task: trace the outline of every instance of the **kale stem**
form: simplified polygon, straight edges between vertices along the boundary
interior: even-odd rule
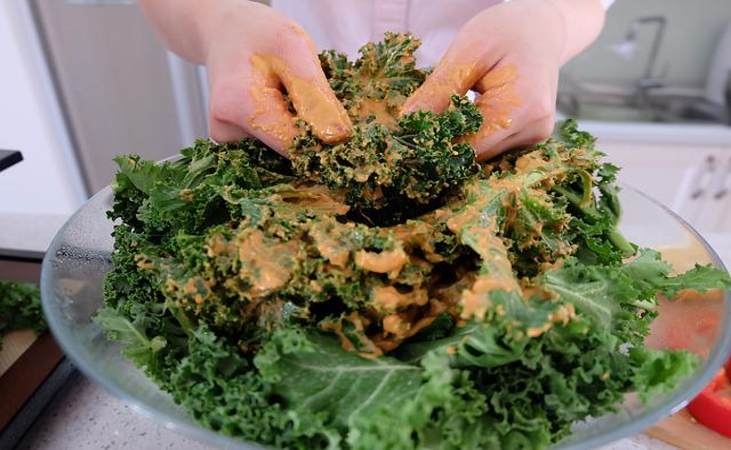
[[[191,335],[195,327],[189,317],[177,306],[168,301],[166,305],[168,309],[179,323],[182,328],[186,333],[186,334]]]
[[[624,237],[619,231],[618,229],[614,228],[608,233],[608,238],[622,253],[623,257],[628,257],[634,255],[636,251],[635,247],[628,241]]]

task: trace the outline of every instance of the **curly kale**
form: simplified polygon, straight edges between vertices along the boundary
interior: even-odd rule
[[[644,343],[658,310],[657,294],[672,298],[682,290],[729,289],[731,280],[726,272],[702,265],[676,276],[657,252],[627,243],[617,228],[621,216],[615,166],[604,163],[592,137],[567,120],[551,140],[501,156],[484,167],[477,164],[472,149],[459,138],[480,128],[481,114],[466,98],[454,97],[450,108],[441,114],[422,112],[398,116],[399,106],[423,81],[427,73],[415,68],[413,54],[419,42],[409,35],[387,34],[384,42],[366,45],[355,63],[334,52],[325,52],[320,59],[330,83],[355,123],[352,138],[335,146],[322,144],[304,127],[292,150],[290,163],[253,139],[223,146],[199,140],[178,159],[157,164],[134,156],[120,157],[114,189],[115,248],[105,286],[105,305],[95,317],[110,337],[124,343],[124,353],[202,425],[230,436],[280,448],[295,449],[542,449],[568,436],[574,423],[615,411],[627,393],[636,392],[643,401],[671,390],[696,369],[698,358],[686,352],[648,349]]]
[[[320,62],[334,92],[354,119],[362,118],[359,109],[364,101],[373,100],[383,102],[387,112],[394,116],[405,99],[421,85],[428,74],[427,70],[417,68],[414,54],[421,42],[412,35],[386,32],[383,42],[367,44],[360,49],[360,58],[354,62],[349,61],[346,55],[332,50],[325,51],[320,54]]]
[[[40,293],[38,287],[30,284],[0,281],[0,348],[2,348],[2,335],[8,332],[21,329],[31,329],[39,334],[46,330],[46,324],[41,310],[40,301]]]
[[[347,203],[373,223],[395,223],[415,216],[438,203],[449,193],[478,171],[474,152],[469,145],[457,142],[459,137],[476,132],[482,124],[482,117],[476,106],[464,97],[453,96],[450,108],[443,113],[417,112],[398,117],[400,104],[425,80],[426,72],[415,68],[413,53],[420,43],[411,36],[387,33],[384,42],[363,46],[359,60],[352,64],[344,55],[326,51],[321,57],[324,69],[337,96],[344,104],[355,124],[352,138],[340,144],[328,145],[321,142],[311,133],[305,133],[296,140],[291,151],[293,167],[299,177],[324,184],[333,189],[345,189]],[[413,206],[404,209],[404,203]]]
[[[287,160],[257,141],[247,140],[235,145],[218,145],[208,141],[200,140],[192,147],[181,150],[181,158],[163,164],[142,160],[138,155],[122,155],[114,158],[120,169],[112,186],[115,195],[113,207],[108,214],[111,219],[120,219],[135,231],[144,233],[149,236],[163,236],[179,230],[198,232],[216,224],[225,223],[240,215],[240,211],[228,209],[226,198],[240,190],[257,189],[293,180],[291,165]]]

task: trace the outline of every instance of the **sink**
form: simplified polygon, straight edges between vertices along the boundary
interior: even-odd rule
[[[618,105],[602,104],[581,104],[577,115],[561,110],[565,114],[573,116],[581,120],[590,120],[620,122],[648,122],[653,121],[652,115],[648,112],[634,107]]]
[[[720,124],[731,124],[729,113],[723,105],[711,102],[704,98],[701,90],[691,88],[655,85],[648,87],[641,87],[630,85],[618,85],[594,83],[573,83],[562,85],[559,91],[557,103],[558,110],[563,114],[582,120],[633,122],[715,123]]]

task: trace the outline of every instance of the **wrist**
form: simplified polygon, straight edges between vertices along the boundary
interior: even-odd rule
[[[201,62],[207,63],[209,59],[211,44],[216,41],[215,36],[217,30],[224,29],[225,25],[220,21],[227,16],[227,9],[231,9],[230,0],[214,0],[199,3],[200,7],[194,8],[193,13],[197,16],[193,23],[192,32],[195,36],[195,40],[197,44],[197,51]]]
[[[200,6],[193,13],[197,16],[192,28],[197,44],[197,49],[201,62],[206,62],[210,59],[211,47],[217,42],[226,42],[226,37],[220,37],[222,32],[229,33],[246,29],[241,23],[242,19],[251,20],[254,13],[248,9],[259,7],[265,8],[267,7],[247,0],[214,0],[205,2],[200,2]]]
[[[569,41],[568,25],[565,12],[562,5],[555,4],[553,0],[513,0],[485,10],[480,14],[487,23],[479,21],[473,32],[478,35],[485,35],[480,31],[488,28],[494,30],[490,40],[497,43],[504,48],[506,52],[515,52],[518,47],[525,47],[529,48],[543,59],[561,65],[564,61],[564,55],[568,53]]]
[[[552,6],[559,18],[563,32],[563,46],[560,58],[560,63],[564,64],[590,45],[598,36],[603,26],[605,17],[605,11],[601,0],[549,0],[548,3]]]

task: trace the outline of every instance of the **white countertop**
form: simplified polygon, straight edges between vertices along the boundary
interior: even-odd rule
[[[620,122],[581,120],[579,124],[579,128],[590,133],[598,138],[600,142],[605,141],[620,141],[641,144],[661,144],[702,146],[731,146],[731,126],[716,124],[688,123],[629,122]]]
[[[52,240],[56,233],[67,220],[69,216],[48,214],[0,214],[0,249],[7,250],[17,250],[44,253]]]

